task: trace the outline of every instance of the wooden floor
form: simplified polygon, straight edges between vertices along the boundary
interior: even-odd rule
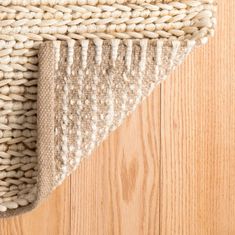
[[[92,157],[84,161],[76,172],[39,207],[32,212],[25,215],[13,218],[0,220],[0,235],[159,235],[235,235],[235,81],[235,0],[218,0],[218,27],[216,35],[206,46],[199,48],[190,55],[187,60],[167,81],[157,88],[153,95],[114,133],[97,150]]]

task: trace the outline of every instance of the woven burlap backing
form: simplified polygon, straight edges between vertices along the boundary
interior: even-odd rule
[[[38,84],[38,95],[37,106],[38,140],[37,148],[38,158],[38,198],[37,196],[38,201],[45,197],[50,193],[54,186],[55,173],[54,146],[54,83],[55,75],[54,67],[55,69],[54,62],[55,62],[54,57],[53,50],[52,48],[48,50],[40,50],[39,55],[40,66],[44,69],[40,69],[39,79]],[[43,44],[42,48],[45,46]]]
[[[118,46],[114,46],[115,40],[99,41],[89,40],[85,57],[83,48],[85,41],[81,42],[71,41],[67,42],[47,42],[41,45],[39,55],[40,75],[38,87],[38,155],[39,159],[38,200],[42,198],[63,181],[78,165],[84,157],[89,156],[96,147],[114,130],[121,125],[126,116],[133,112],[143,99],[149,95],[153,90],[177,65],[181,63],[194,46],[195,42],[175,42],[170,44],[155,40],[118,40]],[[128,43],[132,43],[131,64],[127,69],[129,48]],[[125,95],[126,101],[122,100]]]

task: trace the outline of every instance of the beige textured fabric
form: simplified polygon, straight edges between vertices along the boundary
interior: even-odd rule
[[[44,99],[37,99],[37,107],[38,113],[37,117],[38,127],[38,137],[37,139],[38,143],[37,147],[38,161],[38,181],[37,185],[38,189],[37,194],[37,199],[40,200],[45,197],[50,193],[54,186],[55,172],[55,160],[54,147],[55,145],[53,136],[54,136],[54,99],[54,92],[53,94],[55,77],[54,65],[53,48],[49,46],[48,51],[42,50],[39,53],[39,59],[41,68],[39,72],[38,93],[38,97],[44,97]]]
[[[62,43],[58,41],[44,43],[40,49],[40,71],[45,71],[49,69],[55,74],[40,72],[39,85],[44,84],[38,88],[38,104],[46,106],[50,103],[50,111],[43,109],[38,110],[39,120],[38,125],[41,136],[50,136],[49,142],[42,140],[38,146],[38,152],[44,151],[44,156],[47,156],[54,152],[49,161],[54,161],[56,172],[53,179],[55,187],[60,184],[67,175],[71,173],[85,156],[89,156],[94,149],[107,137],[109,133],[117,128],[130,113],[134,111],[141,101],[151,93],[155,86],[165,79],[175,66],[180,64],[193,47],[196,42],[190,41],[188,43],[176,41],[170,44],[166,42],[154,40],[105,40],[87,40],[78,42],[72,41],[66,43]],[[45,123],[40,117],[48,115],[47,124],[54,128],[54,133],[49,129],[42,127]],[[50,147],[49,151],[47,154],[48,143],[52,142],[51,137],[53,136],[54,140],[54,145]],[[51,104],[54,104],[54,109],[51,109]],[[54,113],[54,120],[51,119]],[[51,59],[53,53],[53,62]],[[54,146],[54,150],[50,149]]]
[[[5,0],[0,2],[0,164],[0,217],[12,216],[32,209],[58,185],[79,163],[81,159],[90,154],[95,147],[112,131],[120,125],[125,117],[134,110],[141,100],[147,96],[161,80],[165,79],[169,72],[184,59],[194,46],[206,42],[208,37],[213,35],[216,21],[214,16],[215,6],[213,0],[180,0],[176,1],[168,0],[93,0],[89,1],[79,0]]]

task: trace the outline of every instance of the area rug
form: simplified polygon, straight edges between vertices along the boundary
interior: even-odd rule
[[[216,4],[211,0],[180,0],[176,1],[128,0],[5,0],[0,2],[0,138],[0,216],[5,217],[17,215],[32,209],[55,189],[78,165],[87,156],[113,131],[119,126],[154,89],[161,81],[165,80],[175,67],[181,64],[194,47],[206,43],[209,36],[213,35],[216,22],[215,15]]]

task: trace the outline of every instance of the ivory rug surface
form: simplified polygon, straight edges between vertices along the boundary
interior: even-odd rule
[[[79,164],[82,159],[87,156],[114,130],[121,125],[126,116],[133,112],[143,99],[147,97],[160,82],[165,79],[174,68],[182,62],[195,46],[206,43],[209,36],[213,35],[216,21],[214,14],[216,5],[212,0],[181,0],[175,1],[149,0],[12,0],[1,0],[0,5],[0,165],[0,216],[4,217],[16,215],[32,209],[58,186]]]

